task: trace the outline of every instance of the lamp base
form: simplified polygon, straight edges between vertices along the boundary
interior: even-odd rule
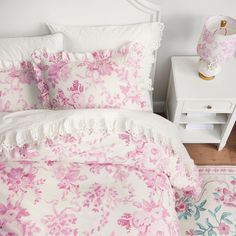
[[[200,78],[204,80],[213,80],[215,77],[216,76],[212,76],[208,77],[199,72],[200,73],[198,73]]]
[[[202,59],[200,59],[199,64],[198,73],[199,71],[199,77],[204,80],[211,80],[215,78],[215,76],[221,72],[221,64],[215,64],[205,61]]]

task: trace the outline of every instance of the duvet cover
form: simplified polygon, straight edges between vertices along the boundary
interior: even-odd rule
[[[179,235],[179,224],[175,209],[175,188],[183,191],[190,196],[198,195],[200,188],[200,182],[198,172],[183,146],[178,139],[174,126],[162,117],[151,113],[120,110],[78,110],[56,111],[38,110],[0,114],[0,236],[75,235],[88,236],[92,235],[105,236],[169,236]]]

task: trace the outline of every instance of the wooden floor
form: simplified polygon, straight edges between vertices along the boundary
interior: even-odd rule
[[[227,144],[223,150],[218,152],[217,147],[211,144],[187,144],[185,145],[191,157],[195,162],[195,164],[202,165],[236,165],[236,125],[235,125],[228,140]]]

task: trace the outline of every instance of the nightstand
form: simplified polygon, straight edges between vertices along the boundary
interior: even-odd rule
[[[202,80],[198,75],[198,65],[199,57],[195,56],[176,56],[171,59],[172,65],[166,103],[166,111],[168,119],[177,125],[183,143],[212,143],[217,144],[219,150],[223,149],[236,120],[236,58],[223,65],[222,71],[214,80],[208,81]]]

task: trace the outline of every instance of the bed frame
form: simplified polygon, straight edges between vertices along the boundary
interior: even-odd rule
[[[0,0],[0,37],[10,37],[44,35],[49,33],[49,32],[44,22],[48,22],[72,25],[92,25],[129,24],[141,22],[147,22],[160,21],[161,13],[160,6],[149,0],[19,0]],[[156,70],[156,60],[152,69],[151,76],[154,88],[157,82],[155,78]],[[154,58],[157,59],[156,53]]]

